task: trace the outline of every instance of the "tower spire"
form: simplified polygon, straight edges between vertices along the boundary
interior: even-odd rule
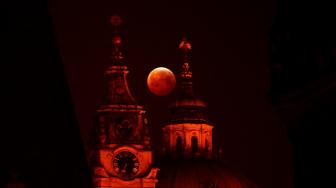
[[[180,74],[180,83],[182,95],[185,97],[186,96],[190,97],[193,96],[192,83],[192,73],[190,69],[190,54],[191,48],[192,48],[190,43],[187,39],[186,35],[185,34],[180,43],[179,47],[182,51],[184,56],[182,68],[182,70]]]
[[[118,32],[118,28],[122,21],[120,16],[116,15],[112,15],[114,16],[111,16],[111,23],[114,28],[114,30],[112,42],[113,46],[112,53],[112,59],[113,63],[121,63],[123,59],[124,58],[122,53],[120,49],[121,43],[122,43],[122,39]]]
[[[169,122],[166,126],[163,127],[165,148],[164,149],[168,155],[173,157],[200,158],[212,159],[212,128],[213,128],[206,115],[206,104],[194,95],[192,85],[192,73],[190,69],[190,57],[191,45],[186,36],[186,34],[180,43],[179,48],[183,53],[184,57],[183,62],[182,69],[179,76],[179,94],[177,99],[170,107],[171,114]]]
[[[190,70],[190,60],[189,58],[191,49],[191,45],[189,41],[187,39],[186,35],[185,35],[182,40],[179,46],[179,48],[183,51],[184,55],[183,68],[181,75],[182,78],[191,79],[192,77],[192,72]]]
[[[129,73],[128,68],[124,62],[124,57],[122,53],[120,48],[122,43],[122,39],[119,33],[118,28],[122,21],[120,16],[116,15],[110,17],[110,21],[113,27],[113,31],[112,44],[113,44],[112,51],[112,55],[111,57],[112,61],[112,65],[108,67],[108,68],[105,72],[105,76],[107,80],[107,84],[106,101],[107,104],[136,104],[135,100],[131,94],[128,87],[128,83],[126,78],[128,73]]]

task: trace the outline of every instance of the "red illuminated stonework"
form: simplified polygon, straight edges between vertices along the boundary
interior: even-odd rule
[[[123,60],[123,55],[120,49],[122,41],[115,28],[115,33],[113,37],[112,65],[106,70],[105,75],[106,84],[105,101],[97,110],[96,125],[95,148],[91,160],[92,173],[95,188],[152,188],[156,187],[167,188],[256,188],[254,184],[242,176],[231,171],[227,167],[220,159],[221,151],[213,155],[213,125],[208,119],[206,113],[206,104],[194,95],[189,56],[191,45],[185,36],[179,46],[184,55],[182,66],[177,82],[178,86],[178,97],[170,107],[170,117],[169,122],[163,126],[163,154],[155,162],[161,169],[153,167],[152,152],[145,109],[137,103],[129,91],[127,81],[128,68]],[[113,16],[112,25],[116,27],[121,23],[120,17]]]
[[[123,56],[119,48],[121,44],[121,39],[119,35],[115,33],[113,44],[112,65],[106,70],[105,75],[107,86],[105,98],[105,104],[101,105],[97,110],[96,127],[96,138],[95,136],[96,146],[91,162],[94,185],[97,188],[124,188],[139,187],[154,188],[157,182],[157,173],[159,169],[152,167],[152,151],[150,145],[150,138],[148,134],[148,127],[145,112],[142,106],[138,105],[132,96],[128,88],[127,80],[128,68],[123,61]],[[116,20],[120,23],[120,18],[114,17],[111,19]],[[115,27],[120,25],[112,23]]]

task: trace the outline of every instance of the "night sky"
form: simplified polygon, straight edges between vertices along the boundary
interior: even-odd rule
[[[131,92],[137,101],[147,109],[151,129],[153,146],[156,150],[160,149],[161,135],[157,134],[168,119],[168,105],[173,102],[175,93],[166,97],[155,96],[148,91],[146,84],[147,75],[154,68],[161,66],[171,69],[174,73],[178,73],[182,62],[182,57],[178,49],[178,44],[186,32],[193,47],[191,68],[193,72],[194,88],[196,94],[202,99],[208,103],[209,115],[215,126],[214,130],[214,145],[222,146],[225,161],[263,187],[282,188],[290,188],[292,179],[291,150],[284,127],[276,115],[266,95],[270,85],[268,33],[272,25],[272,18],[275,10],[273,1],[250,1],[246,0],[224,1],[219,3],[193,2],[182,2],[140,1],[136,3],[132,1],[122,1],[123,3],[112,1],[52,0],[49,5],[54,23],[54,27],[71,92],[72,99],[81,130],[81,134],[86,147],[88,146],[90,134],[93,123],[96,108],[102,103],[104,90],[103,73],[110,64],[112,29],[109,19],[112,14],[119,14],[123,20],[120,30],[124,39],[123,45],[126,62],[130,71],[128,79]]]

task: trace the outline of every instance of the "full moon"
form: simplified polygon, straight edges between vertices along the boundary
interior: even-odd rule
[[[149,74],[147,80],[147,84],[150,91],[154,94],[160,96],[165,96],[169,94],[174,90],[176,83],[176,81],[174,73],[170,70],[164,67],[160,67],[153,69]]]

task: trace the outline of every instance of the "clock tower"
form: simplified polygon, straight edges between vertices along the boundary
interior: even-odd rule
[[[122,43],[122,39],[118,32],[117,28],[120,24],[121,20],[119,16],[111,16],[111,22],[114,28],[112,58],[112,64],[105,72],[105,79],[107,88],[105,92],[105,102],[97,108],[95,131],[95,146],[92,158],[92,173],[95,188],[126,188],[137,187],[154,188],[157,181],[157,173],[159,169],[152,167],[152,151],[150,145],[150,139],[148,131],[148,124],[145,111],[142,106],[137,104],[130,92],[128,87],[127,80],[128,68],[125,63],[123,55],[120,48]]]

